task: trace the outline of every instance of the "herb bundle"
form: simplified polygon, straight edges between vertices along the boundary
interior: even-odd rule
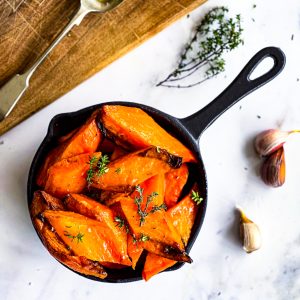
[[[231,51],[243,43],[241,36],[242,32],[240,15],[236,15],[235,18],[228,18],[227,14],[229,10],[225,7],[216,7],[207,13],[201,23],[196,29],[196,32],[191,40],[185,48],[182,54],[177,68],[163,80],[156,85],[159,86],[181,88],[187,88],[195,86],[202,83],[212,77],[217,75],[225,70],[225,59],[222,57],[225,52]],[[179,82],[193,75],[200,69],[205,71],[204,76],[192,83],[184,84],[179,84]]]

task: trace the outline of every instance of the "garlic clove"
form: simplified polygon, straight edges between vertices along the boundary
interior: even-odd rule
[[[300,132],[299,130],[286,131],[282,131],[274,129],[270,129],[265,131],[264,131],[257,135],[255,139],[254,144],[256,150],[259,155],[264,156],[270,155],[272,153],[279,149],[286,142],[289,135],[293,133]]]
[[[282,147],[275,152],[270,155],[263,163],[261,169],[261,177],[265,184],[266,184],[273,187],[279,187],[283,185],[285,181],[286,168],[285,159],[284,148]]]
[[[258,226],[246,216],[243,210],[239,207],[237,207],[237,208],[240,213],[241,218],[240,223],[240,234],[242,241],[243,245],[243,249],[248,253],[250,253],[259,249],[260,249],[262,242],[260,230]]]

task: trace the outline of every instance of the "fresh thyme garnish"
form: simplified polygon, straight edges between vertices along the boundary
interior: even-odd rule
[[[97,170],[98,168],[97,175],[98,176],[100,176],[108,172],[109,168],[108,170],[107,164],[109,163],[109,159],[108,155],[103,155],[99,160],[97,164]]]
[[[203,200],[202,196],[201,198],[199,194],[199,193],[193,190],[192,190],[191,194],[191,198],[198,206]]]
[[[160,210],[166,210],[167,208],[165,204],[159,205],[160,206],[154,205],[150,211],[147,211],[149,205],[158,194],[157,192],[152,192],[147,198],[144,210],[142,210],[141,205],[143,201],[143,190],[138,184],[136,187],[136,191],[140,194],[139,195],[138,197],[135,197],[135,204],[136,204],[138,209],[138,213],[140,217],[140,226],[142,226],[145,221],[145,218],[150,214]]]
[[[158,146],[156,146],[156,149],[157,153],[160,153],[160,147]]]
[[[123,228],[125,225],[125,220],[118,216],[117,215],[114,219],[117,224],[116,226],[120,228]]]
[[[121,170],[120,166],[119,168],[118,168],[114,171],[118,174],[120,174]]]
[[[142,242],[145,242],[149,240],[150,239],[149,236],[142,234],[141,235],[139,240]]]
[[[182,88],[190,88],[203,82],[225,70],[225,61],[222,55],[226,52],[233,50],[239,45],[244,43],[241,37],[242,32],[240,15],[236,15],[235,18],[227,18],[228,9],[224,7],[216,7],[207,13],[198,27],[197,26],[195,34],[182,53],[179,63],[176,69],[163,80],[156,85],[160,86]],[[178,82],[194,74],[200,69],[205,70],[205,75],[198,79],[193,83],[189,83],[180,85]]]
[[[88,183],[88,186],[90,186],[92,182],[92,178],[93,178],[95,172],[95,168],[97,164],[97,159],[99,159],[95,156],[92,156],[90,159],[89,163],[88,163],[90,167],[89,168],[88,172],[87,173],[87,177],[86,179]]]
[[[82,240],[84,236],[85,235],[79,232],[76,236],[75,236],[71,234],[67,231],[65,229],[64,234],[64,235],[72,240],[72,243],[74,239],[77,239],[77,243],[82,242],[84,241]]]
[[[109,163],[109,159],[108,155],[104,155],[99,159],[98,160],[97,156],[93,156],[90,158],[89,165],[90,166],[88,171],[87,172],[87,177],[86,179],[88,183],[88,185],[89,187],[92,183],[93,178],[95,175],[96,169],[97,171],[96,175],[99,176],[100,176],[108,172],[109,168],[108,170],[107,164]]]

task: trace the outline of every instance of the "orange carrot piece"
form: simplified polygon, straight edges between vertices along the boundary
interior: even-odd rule
[[[141,224],[140,220],[140,216],[137,210],[137,206],[134,200],[130,198],[120,200],[122,210],[125,216],[131,230],[137,240],[141,241],[141,247],[150,252],[172,259],[179,261],[191,262],[191,260],[184,251],[183,244],[179,235],[171,222],[167,220],[165,211],[158,210],[158,211],[149,214],[145,219],[144,223]]]
[[[59,238],[55,232],[51,230],[50,226],[43,223],[39,218],[35,217],[33,220],[34,227],[35,227],[43,243],[49,252],[52,256],[63,264],[77,272],[86,275],[94,276],[102,279],[107,277],[107,273],[99,263],[95,261],[90,260],[83,256],[77,256],[69,249],[66,246]]]
[[[196,216],[198,210],[198,206],[195,201],[191,199],[191,193],[190,192],[189,194],[177,204],[173,207],[167,211],[167,216],[168,214],[169,219],[180,235],[184,243],[184,245],[187,245],[190,235]],[[197,191],[197,187],[194,187],[194,190]]]
[[[66,159],[57,162],[49,168],[48,173],[48,178],[45,185],[45,191],[57,197],[63,197],[70,193],[79,193],[83,191],[87,184],[86,178],[87,176],[87,172],[89,169],[89,163],[91,156],[90,154],[83,154]],[[99,152],[92,155],[98,158],[102,155]]]
[[[170,267],[177,263],[177,261],[171,260],[164,257],[162,257],[152,253],[148,253],[146,257],[146,259],[142,273],[142,276],[145,281],[148,281],[150,278],[164,270],[165,270]]]
[[[165,202],[168,208],[170,208],[174,206],[177,202],[179,198],[183,188],[187,181],[189,173],[188,168],[186,164],[183,164],[179,169],[175,169],[165,174],[166,184],[165,198]]]
[[[166,151],[162,149],[158,152],[156,147],[149,147],[149,148],[134,152],[120,158],[108,164],[108,172],[100,176],[94,176],[91,186],[100,189],[109,190],[119,192],[128,192],[133,190],[135,186],[155,175],[159,173],[165,173],[174,168],[179,168],[181,165],[181,158],[170,154]]]
[[[127,249],[128,247],[128,254],[131,259],[132,263],[132,268],[135,269],[137,263],[144,249],[141,246],[139,242],[134,240],[132,236],[128,234]]]
[[[173,224],[180,234],[183,241],[186,246],[191,233],[192,227],[194,223],[198,208],[197,204],[192,200],[189,194],[182,200],[173,207],[166,212],[169,218],[169,221],[173,223]],[[152,253],[148,253],[146,259],[144,267],[142,274],[143,278],[147,281],[153,276],[161,272],[174,265],[178,261],[171,260]],[[197,191],[197,187],[195,185],[194,190]]]
[[[111,229],[103,222],[101,222],[88,218],[76,213],[64,211],[56,211],[46,210],[42,215],[52,226],[57,234],[72,251],[78,256],[83,256],[93,261],[106,262],[110,262],[119,264],[123,264],[122,258],[122,254],[118,252],[118,246],[111,233]]]
[[[37,184],[42,187],[45,186],[48,175],[48,170],[55,162],[75,156],[86,153],[90,154],[96,151],[99,144],[102,138],[101,130],[98,127],[96,119],[98,115],[99,111],[95,111],[85,124],[78,129],[71,137],[66,139],[64,143],[61,144],[50,152],[47,157],[37,176]]]
[[[162,148],[175,155],[182,157],[185,162],[196,162],[197,160],[194,154],[185,146],[156,123],[149,115],[139,108],[114,105],[104,105],[101,110],[101,120],[106,130],[107,135],[126,148],[132,149],[142,149],[152,145]]]
[[[86,196],[77,194],[69,194],[65,200],[65,205],[69,210],[104,223],[108,226],[111,231],[111,238],[114,239],[117,252],[121,254],[121,265],[132,265],[127,254],[127,234],[125,228],[121,228],[117,226],[115,219],[118,215],[113,210],[97,202]]]

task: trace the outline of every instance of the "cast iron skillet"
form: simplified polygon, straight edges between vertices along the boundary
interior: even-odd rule
[[[103,105],[121,105],[137,107],[142,109],[150,115],[163,127],[174,135],[195,153],[198,159],[198,163],[192,168],[192,178],[198,183],[201,195],[204,199],[200,206],[186,251],[189,253],[196,239],[202,225],[204,219],[207,203],[207,184],[206,175],[198,144],[199,139],[204,130],[209,126],[225,111],[242,98],[271,80],[281,72],[285,64],[285,55],[279,48],[271,47],[267,47],[258,52],[248,63],[235,79],[217,98],[202,109],[189,117],[182,119],[178,119],[153,108],[148,106],[129,102],[112,102],[95,105],[75,112],[60,114],[54,117],[50,122],[47,134],[39,148],[34,158],[30,169],[27,188],[28,206],[30,207],[33,198],[33,194],[38,188],[35,183],[35,179],[40,166],[43,162],[46,155],[57,143],[58,138],[81,125],[95,109],[99,108]],[[91,276],[79,275],[98,281],[120,283],[135,281],[141,279],[142,263],[135,271],[129,268],[118,270],[109,270],[108,277],[103,280]],[[249,78],[253,71],[264,58],[271,57],[274,62],[273,67],[265,74],[253,80]],[[184,263],[178,263],[168,270],[175,270],[181,267]]]

